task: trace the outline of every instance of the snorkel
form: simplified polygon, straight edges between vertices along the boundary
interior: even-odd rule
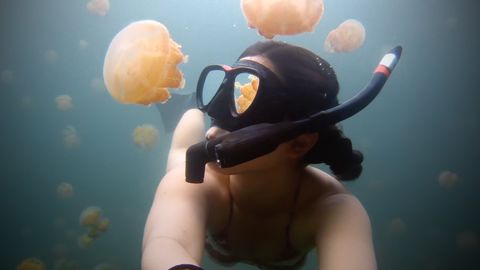
[[[402,46],[397,46],[384,55],[377,67],[375,69],[372,78],[362,91],[347,101],[335,107],[314,114],[305,119],[294,121],[285,121],[277,123],[261,123],[245,127],[209,141],[205,140],[189,147],[186,153],[186,181],[190,183],[202,183],[204,179],[205,167],[206,163],[213,161],[217,162],[221,168],[228,168],[245,162],[267,154],[273,151],[282,143],[292,139],[299,135],[304,133],[315,132],[344,120],[354,115],[362,110],[376,97],[383,87],[400,58],[402,50]]]

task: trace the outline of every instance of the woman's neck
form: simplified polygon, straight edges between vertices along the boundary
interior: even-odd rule
[[[300,182],[304,171],[302,166],[280,166],[266,170],[252,172],[234,175],[230,175],[230,188],[233,200],[237,207],[255,214],[265,215],[269,215],[288,212],[292,210],[293,205]]]

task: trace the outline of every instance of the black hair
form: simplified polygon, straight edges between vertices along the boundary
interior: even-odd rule
[[[339,104],[337,96],[339,90],[339,86],[335,72],[329,63],[314,53],[306,49],[283,42],[268,40],[255,43],[246,49],[238,59],[249,56],[262,56],[268,59],[274,66],[275,70],[283,80],[286,86],[288,104],[285,109],[285,119],[296,120],[304,118],[319,111],[331,108]],[[339,126],[333,125],[318,132],[319,137],[317,143],[304,157],[303,161],[307,164],[324,163],[328,165],[337,178],[341,180],[353,180],[359,177],[362,171],[363,156],[361,152],[353,149],[351,140],[345,136]]]

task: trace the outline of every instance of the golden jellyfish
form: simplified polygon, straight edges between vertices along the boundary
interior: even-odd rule
[[[94,238],[93,238],[87,234],[84,234],[78,238],[78,246],[81,248],[89,248],[92,244],[94,240]]]
[[[106,232],[107,231],[110,224],[110,220],[108,218],[104,218],[98,223],[97,228],[98,230],[102,232]]]
[[[70,198],[73,196],[74,192],[73,186],[69,183],[65,182],[61,182],[57,187],[57,193],[60,198],[65,199]]]
[[[134,129],[133,134],[132,134],[135,145],[136,145],[140,148],[144,149],[149,150],[153,149],[159,137],[159,132],[153,125],[149,124],[144,124],[139,126],[138,126]]]
[[[247,83],[242,85],[240,82],[235,82],[235,88],[240,90],[240,95],[236,99],[237,111],[238,113],[242,113],[247,110],[253,101],[256,95],[258,89],[259,83],[259,78],[253,75],[249,75],[248,78],[251,81]]]
[[[13,71],[9,70],[3,70],[0,75],[0,82],[5,83],[11,83],[14,79],[14,75]]]
[[[71,96],[67,95],[60,95],[55,98],[56,105],[58,110],[62,111],[66,111],[71,109],[72,108],[73,108],[72,100]]]
[[[86,49],[89,45],[88,41],[82,39],[82,40],[79,41],[78,45],[80,49]]]
[[[446,170],[447,171],[442,171],[439,176],[438,181],[440,186],[447,189],[450,188],[452,188],[456,185],[459,180],[459,178],[457,174],[453,172]]]
[[[266,38],[270,39],[277,35],[292,35],[307,32],[313,32],[316,26],[322,17],[324,10],[323,0],[242,0],[241,5],[242,11],[249,27],[258,29],[258,33]]]
[[[45,265],[40,259],[34,258],[28,258],[24,260],[17,266],[17,270],[44,270],[46,269]]]
[[[45,52],[44,56],[47,62],[51,63],[56,62],[59,58],[59,53],[56,51],[52,49],[50,49]]]
[[[366,32],[364,27],[361,22],[353,19],[349,19],[340,24],[337,28],[333,30],[328,34],[324,44],[325,51],[332,53],[341,52],[350,52],[357,49],[364,43],[365,39]]]
[[[80,225],[84,226],[85,227],[96,227],[98,223],[99,223],[101,219],[102,211],[101,209],[95,206],[91,206],[83,210],[80,216],[79,221]]]
[[[64,146],[68,149],[78,148],[80,145],[80,138],[74,126],[68,126],[63,130],[64,140]]]
[[[127,104],[139,104],[148,105],[154,103],[166,103],[170,97],[169,88],[183,88],[184,84],[184,80],[182,72],[177,67],[178,64],[186,62],[187,58],[180,50],[181,46],[171,39],[168,29],[164,25],[159,22],[151,20],[144,20],[131,23],[120,31],[113,39],[109,46],[105,58],[103,70],[103,75],[106,87],[113,98],[122,103]]]
[[[108,12],[110,8],[110,4],[109,0],[90,0],[87,4],[86,6],[88,11],[94,14],[102,16],[105,16],[107,12]]]

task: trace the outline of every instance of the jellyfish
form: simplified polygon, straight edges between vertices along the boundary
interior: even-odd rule
[[[340,24],[337,28],[333,30],[328,34],[324,44],[325,51],[332,53],[341,52],[350,52],[357,49],[364,43],[366,32],[364,26],[358,21],[353,19],[349,19]]]
[[[398,217],[397,218],[393,218],[388,225],[388,231],[393,234],[403,234],[406,230],[406,225],[403,219]]]
[[[64,139],[64,145],[67,149],[71,149],[79,147],[80,143],[80,137],[79,137],[75,128],[76,127],[71,126],[67,126],[63,131]]]
[[[69,183],[65,182],[63,182],[59,184],[57,188],[57,193],[60,198],[65,199],[70,198],[73,196],[74,192],[73,186]]]
[[[182,72],[177,67],[177,65],[187,60],[180,50],[181,46],[171,39],[167,28],[162,24],[156,21],[150,20],[145,20],[132,23],[125,27],[115,36],[110,44],[105,57],[103,71],[103,75],[106,87],[112,97],[121,103],[128,104],[138,104],[149,105],[153,103],[166,103],[170,97],[169,88],[183,88],[184,84],[184,80]]]
[[[56,106],[57,104],[57,109],[61,111],[65,111],[69,110],[73,107],[72,103],[72,99],[71,96],[67,95],[60,95],[55,98]]]
[[[110,4],[109,0],[90,0],[87,4],[86,6],[88,11],[94,14],[102,16],[105,16],[107,12],[108,12],[110,8]]]
[[[242,0],[241,5],[242,11],[249,27],[257,29],[259,34],[271,40],[276,35],[293,35],[306,32],[313,32],[316,26],[322,17],[324,10],[323,0]]]
[[[472,231],[462,231],[456,235],[456,242],[457,246],[459,249],[468,250],[476,249],[479,245],[479,243],[478,238],[476,233]]]
[[[99,223],[101,219],[102,211],[99,207],[94,206],[90,206],[90,207],[85,208],[82,212],[79,218],[79,222],[81,226],[88,227],[95,227]]]
[[[98,223],[97,228],[100,232],[106,232],[108,229],[110,222],[111,221],[107,218],[104,218]]]
[[[45,270],[46,268],[44,263],[40,259],[34,258],[28,258],[24,260],[17,266],[17,270]]]
[[[134,129],[133,134],[132,134],[135,145],[140,148],[144,149],[149,150],[153,149],[157,141],[159,136],[159,132],[153,125],[149,124],[144,124],[140,126],[138,126]]]
[[[86,49],[89,45],[88,41],[84,40],[80,40],[79,43],[79,48],[82,49]]]
[[[235,88],[239,89],[241,94],[240,95],[236,100],[237,106],[237,111],[238,113],[242,113],[247,110],[253,101],[256,95],[258,89],[259,83],[259,78],[253,75],[249,75],[248,78],[251,81],[247,83],[242,85],[240,82],[235,82]]]
[[[102,263],[97,265],[94,267],[94,270],[112,270],[115,268],[110,264],[106,263]]]
[[[14,79],[14,75],[13,71],[9,70],[3,70],[0,75],[0,82],[5,83],[11,83]]]
[[[87,234],[84,234],[78,238],[78,246],[81,248],[89,248],[92,244],[94,240],[95,239],[91,237]]]
[[[446,188],[451,188],[455,186],[459,180],[458,175],[455,173],[447,170],[441,172],[438,178],[438,182],[441,187]]]
[[[56,62],[59,58],[59,53],[56,51],[52,49],[45,51],[45,55],[44,55],[47,62],[50,63]]]

